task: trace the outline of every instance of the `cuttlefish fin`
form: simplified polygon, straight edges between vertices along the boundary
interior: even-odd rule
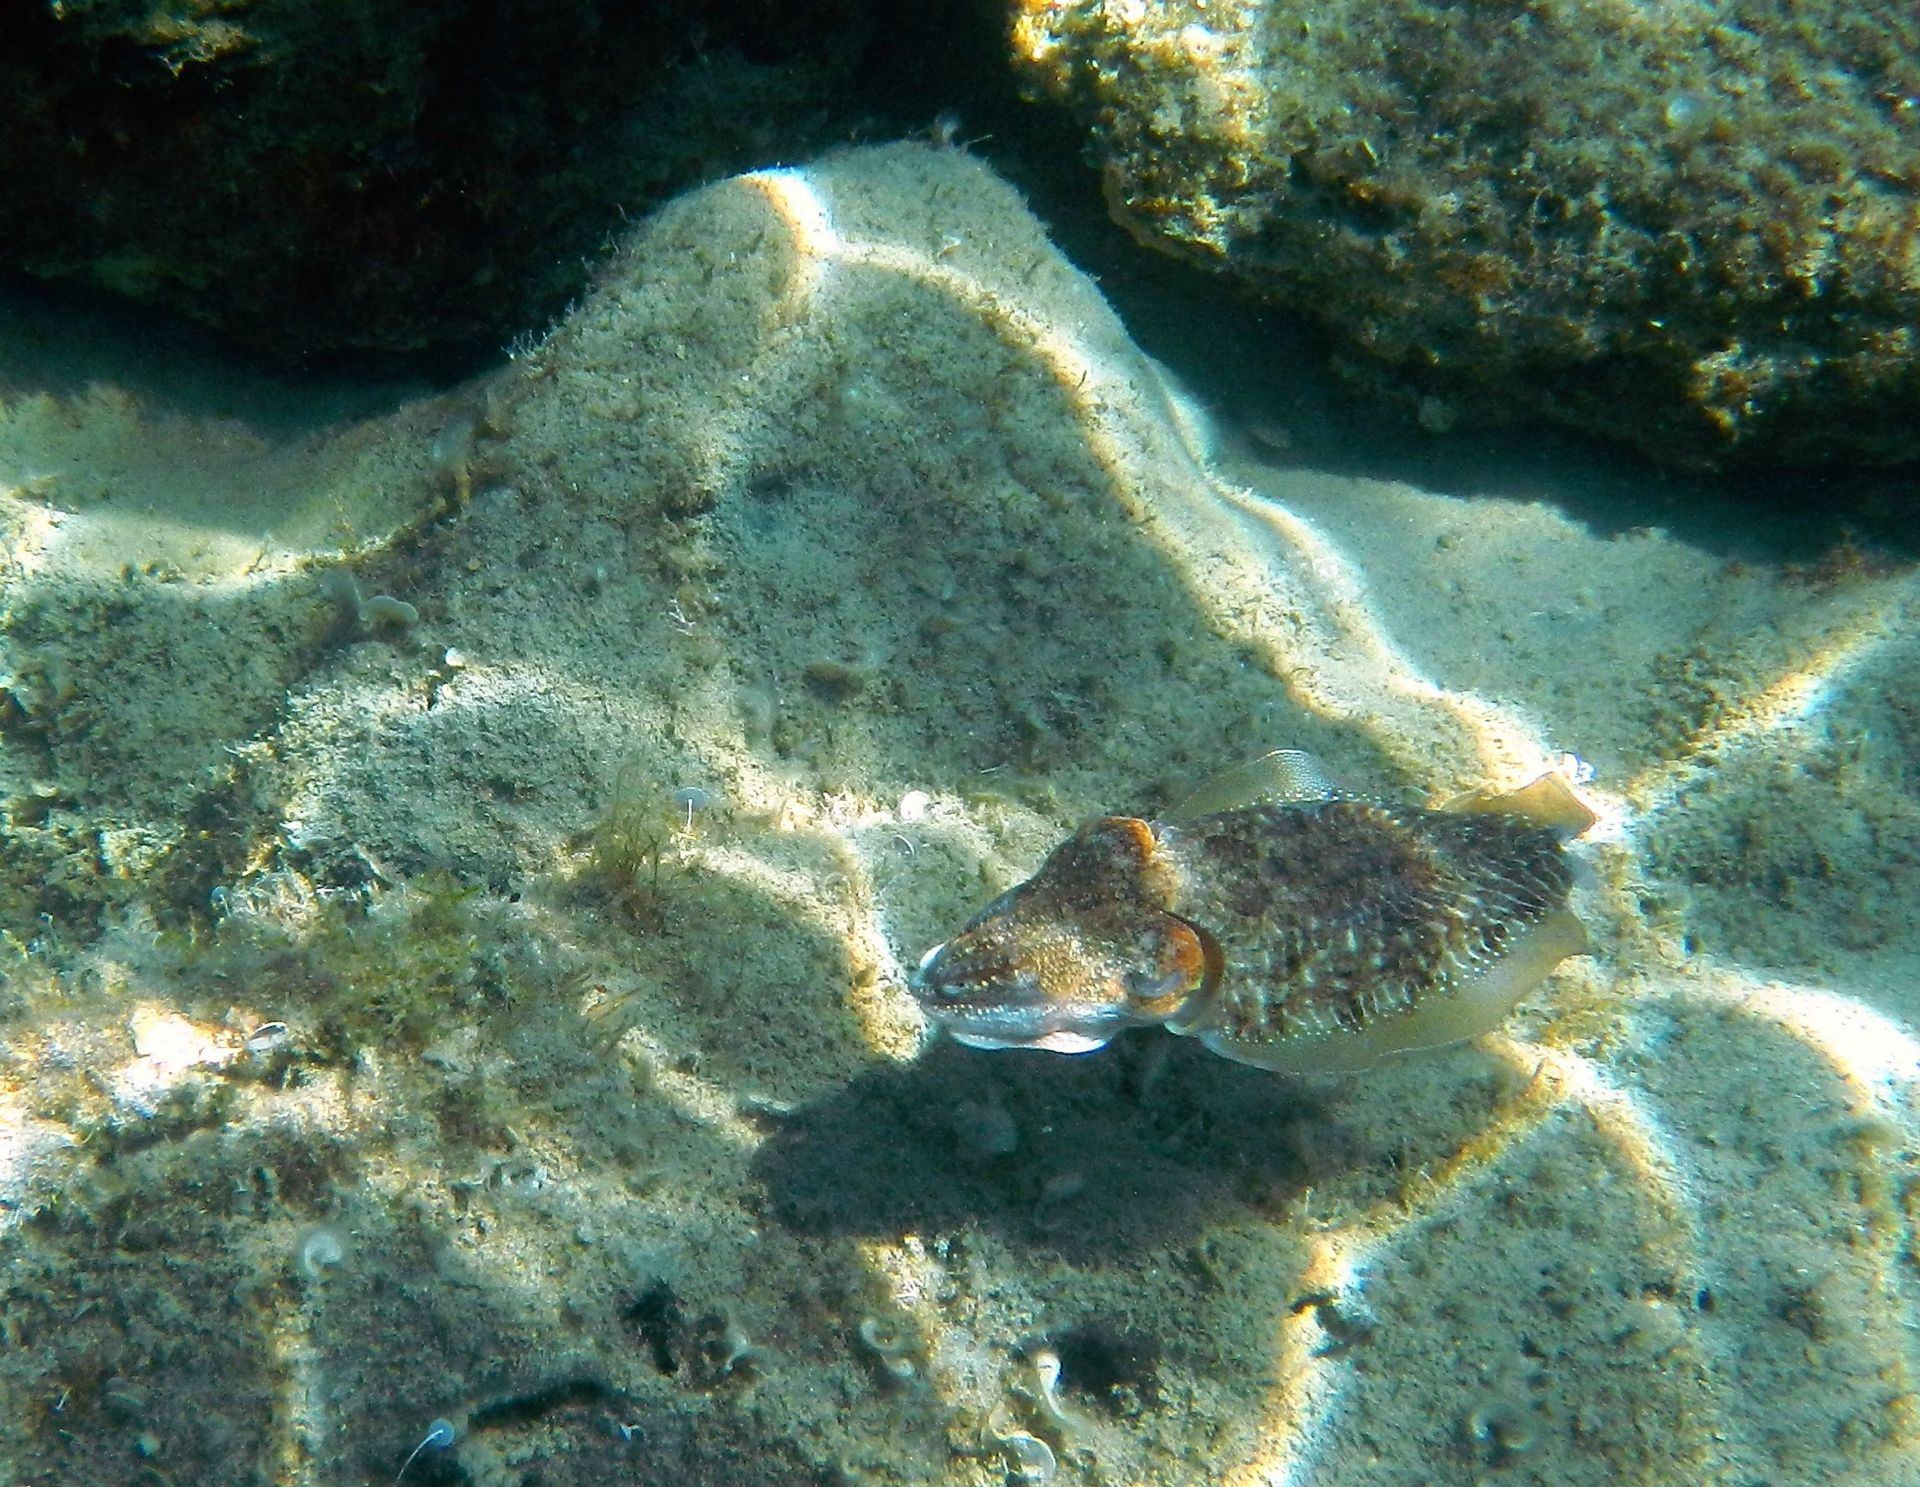
[[[1499,793],[1484,789],[1471,791],[1441,803],[1439,810],[1467,814],[1499,814],[1517,817],[1555,832],[1565,841],[1579,837],[1597,821],[1597,815],[1581,801],[1563,775],[1549,771],[1519,789]]]
[[[1343,793],[1333,784],[1319,760],[1307,752],[1281,748],[1210,776],[1179,802],[1168,815],[1169,820],[1178,823],[1262,804],[1288,804],[1335,799]]]
[[[1346,797],[1314,755],[1298,749],[1276,749],[1210,776],[1174,806],[1165,819],[1177,824],[1233,810],[1268,804],[1298,804]],[[1562,773],[1550,771],[1516,790],[1498,791],[1482,788],[1448,799],[1437,808],[1447,812],[1509,815],[1551,830],[1568,841],[1581,835],[1599,819],[1577,795]]]

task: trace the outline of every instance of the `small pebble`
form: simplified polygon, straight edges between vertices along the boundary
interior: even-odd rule
[[[419,615],[415,606],[392,596],[382,594],[366,599],[360,609],[359,617],[363,625],[370,630],[392,629],[399,630],[409,629],[418,623]]]
[[[952,1123],[959,1154],[968,1162],[982,1162],[1012,1154],[1019,1146],[1019,1131],[1012,1115],[996,1102],[961,1101],[953,1110]]]
[[[913,1340],[905,1330],[882,1318],[868,1317],[859,1322],[858,1333],[863,1343],[875,1353],[888,1373],[902,1382],[912,1379],[917,1374],[917,1366],[912,1356]]]
[[[334,1229],[323,1226],[309,1231],[302,1239],[297,1251],[297,1266],[308,1279],[317,1280],[328,1270],[342,1263],[345,1258],[345,1249],[342,1239]]]
[[[290,1030],[287,1024],[275,1021],[263,1024],[252,1032],[245,1041],[245,1048],[249,1053],[258,1054],[270,1052],[282,1045],[290,1037]]]

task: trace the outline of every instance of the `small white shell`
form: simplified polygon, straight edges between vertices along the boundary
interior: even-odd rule
[[[1043,1441],[1026,1431],[1017,1430],[999,1436],[998,1443],[1009,1458],[1015,1478],[1021,1481],[1042,1484],[1050,1482],[1056,1474],[1057,1466],[1054,1451]]]

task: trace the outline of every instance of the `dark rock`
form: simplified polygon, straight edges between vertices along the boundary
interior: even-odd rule
[[[1077,1],[1036,10],[1015,26],[1014,47],[1031,81],[1088,122],[1113,214],[1143,241],[1224,271],[1278,303],[1317,315],[1347,341],[1346,370],[1397,395],[1428,429],[1536,415],[1601,433],[1678,464],[1914,460],[1920,446],[1920,11],[1839,0],[1755,0],[1693,9],[1563,0],[1369,0],[1124,4]]]
[[[697,181],[770,159],[828,127],[819,101],[856,55],[865,31],[863,0],[838,0],[784,25],[753,0],[622,5],[613,0],[432,0],[395,6],[366,0],[99,0],[16,9],[0,26],[0,266],[86,283],[180,312],[279,357],[339,349],[493,348],[521,330],[537,329],[585,285],[584,263],[629,214]]]

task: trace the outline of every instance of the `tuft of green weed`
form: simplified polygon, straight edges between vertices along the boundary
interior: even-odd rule
[[[585,834],[588,857],[587,877],[595,888],[652,934],[665,931],[667,920],[663,880],[675,855],[673,843],[681,822],[667,807],[672,798],[656,788],[638,765],[628,764],[617,773],[607,811]]]

